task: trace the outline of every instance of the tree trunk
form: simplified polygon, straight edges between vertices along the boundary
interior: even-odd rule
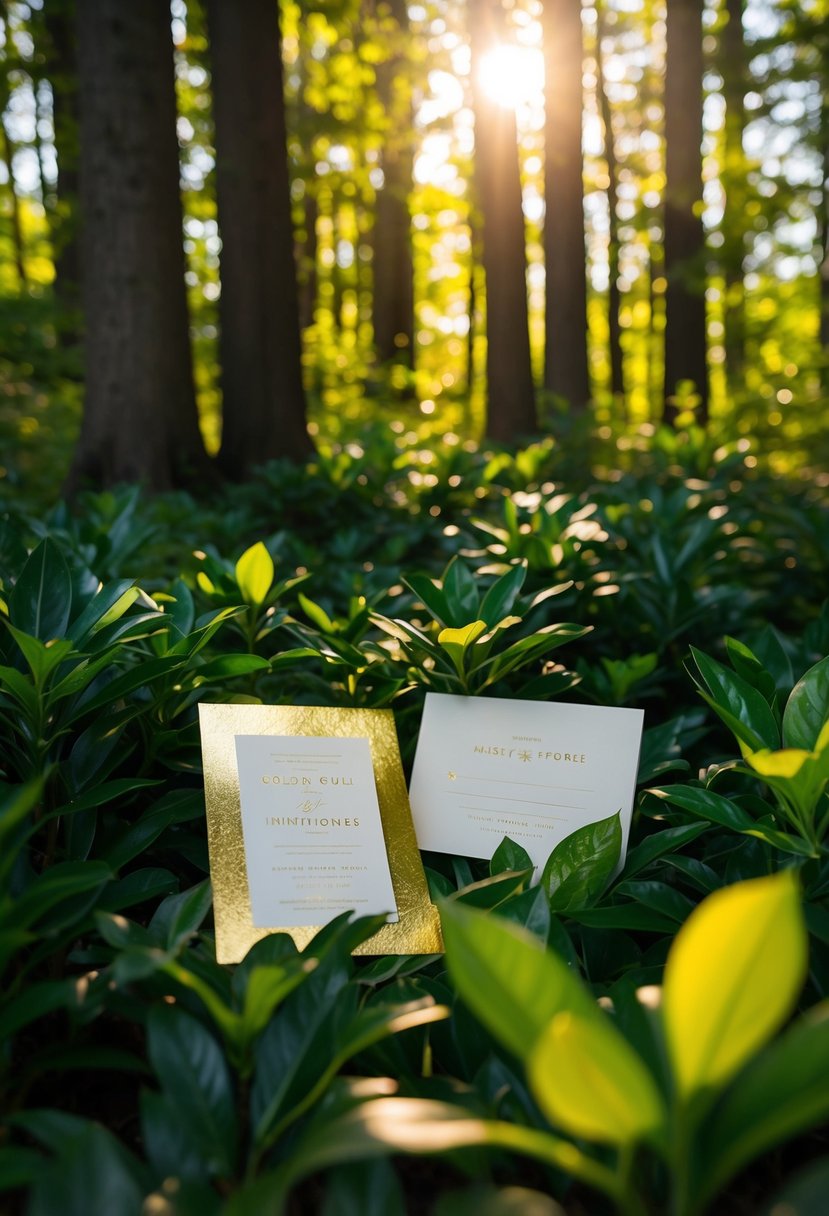
[[[743,148],[743,138],[746,121],[745,99],[746,85],[746,56],[743,27],[744,0],[726,0],[727,21],[721,37],[720,56],[725,106],[724,161],[721,177],[725,192],[725,204],[722,226],[722,262],[725,292],[724,312],[726,371],[730,381],[736,387],[743,383],[745,359],[745,299],[743,269],[745,250],[746,163]]]
[[[72,0],[47,0],[42,14],[45,73],[51,87],[54,139],[57,162],[56,205],[50,210],[50,224],[55,270],[54,291],[58,309],[57,333],[60,343],[68,348],[81,347],[81,263],[78,216],[79,183],[78,178],[79,131],[77,50]]]
[[[181,484],[208,468],[199,432],[191,364],[185,286],[173,61],[168,0],[125,4],[120,0],[77,0],[77,19],[80,119],[80,188],[85,322],[86,403],[80,438],[69,477],[72,489],[89,481],[98,486],[136,479],[158,489]]]
[[[826,100],[820,108],[820,138],[823,144],[823,186],[818,225],[818,233],[820,244],[820,263],[818,275],[820,298],[819,302],[820,314],[820,353],[822,357],[820,364],[820,379],[824,392],[829,392],[829,104]]]
[[[412,188],[413,160],[412,142],[413,116],[410,82],[401,73],[403,49],[408,32],[408,13],[406,0],[383,0],[383,7],[388,9],[383,31],[383,43],[392,47],[388,58],[376,69],[377,94],[384,111],[387,126],[380,164],[384,175],[384,185],[377,191],[373,240],[373,294],[372,315],[375,347],[379,360],[403,362],[412,368],[414,360],[414,312],[411,222],[408,199]]]
[[[6,113],[11,94],[10,73],[17,65],[15,48],[12,39],[9,18],[5,0],[0,0],[0,21],[3,31],[4,61],[0,78],[0,141],[2,145],[0,156],[7,167],[12,246],[14,254],[14,263],[21,291],[25,291],[27,287],[27,278],[25,264],[25,246],[22,226],[20,202],[18,195],[13,163],[16,150],[7,124]]]
[[[665,380],[664,422],[674,425],[680,407],[675,392],[683,382],[692,382],[699,399],[697,421],[704,426],[708,415],[708,388],[705,287],[705,242],[701,215],[702,199],[702,99],[703,95],[702,0],[667,0],[665,111],[666,172],[664,242],[666,279]]]
[[[618,170],[612,121],[612,107],[607,93],[603,67],[602,41],[604,34],[603,7],[599,7],[598,13],[596,56],[597,72],[597,95],[604,133],[605,155],[608,176],[607,195],[609,222],[608,249],[608,271],[609,277],[608,302],[609,347],[611,378],[611,392],[614,398],[623,401],[625,392],[620,316],[621,301],[619,284],[620,264],[620,253],[619,226],[617,213],[618,193]]]
[[[584,409],[590,398],[587,343],[586,269],[582,137],[583,87],[583,42],[580,0],[544,0],[542,14],[545,62],[545,201],[544,245],[546,268],[545,365],[544,386],[547,391],[565,399],[576,410]]]
[[[525,236],[515,114],[488,97],[478,81],[477,65],[498,39],[500,10],[499,0],[475,0],[470,6],[475,127],[475,179],[482,222],[482,241],[485,281],[487,352],[487,436],[500,442],[509,442],[537,431],[529,339]]]
[[[0,111],[0,128],[2,128],[3,158],[7,166],[12,242],[15,267],[21,291],[25,291],[27,287],[27,278],[25,266],[25,246],[22,227],[20,202],[18,194],[13,164],[15,149],[9,133],[5,113],[5,103],[8,99],[4,97]]]
[[[223,430],[219,464],[232,477],[242,477],[251,466],[279,456],[302,458],[313,449],[307,432],[287,155],[281,50],[277,3],[272,0],[249,0],[244,4],[208,0],[207,11],[211,58],[217,165],[216,180],[218,220],[221,237],[220,357],[223,398]]]

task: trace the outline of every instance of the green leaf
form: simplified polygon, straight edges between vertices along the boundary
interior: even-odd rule
[[[799,838],[757,822],[752,816],[736,803],[711,790],[700,787],[675,785],[659,789],[649,789],[647,793],[742,834],[756,837],[784,851],[802,857],[813,857],[813,847]]]
[[[463,1001],[498,1041],[520,1059],[525,1059],[555,1013],[565,1010],[597,1016],[595,1002],[578,978],[558,956],[549,951],[531,934],[498,918],[465,908],[454,900],[441,904],[441,918],[449,973]]]
[[[271,666],[267,660],[256,655],[244,654],[228,654],[219,656],[209,660],[202,666],[194,670],[193,681],[196,686],[206,683],[238,677],[267,669]]]
[[[177,1006],[157,1005],[151,1009],[148,1020],[148,1054],[164,1093],[184,1124],[193,1132],[202,1150],[209,1173],[217,1175],[232,1175],[235,1160],[237,1131],[235,1102],[229,1070],[220,1046],[199,1021]]]
[[[75,998],[75,989],[74,982],[70,980],[45,980],[31,984],[16,997],[6,1002],[0,1009],[0,1042],[6,1040],[28,1025],[56,1009],[67,1007]]]
[[[829,718],[829,655],[807,671],[794,687],[785,708],[783,719],[783,741],[785,747],[813,750],[823,727]]]
[[[344,1161],[363,1160],[395,1153],[438,1154],[465,1147],[479,1146],[493,1151],[499,1148],[529,1156],[610,1194],[618,1193],[618,1185],[610,1170],[569,1143],[547,1133],[509,1123],[486,1120],[461,1107],[428,1099],[381,1097],[365,1102],[337,1118],[318,1119],[294,1146],[290,1156],[277,1172],[258,1181],[256,1192],[244,1197],[244,1204],[231,1200],[225,1216],[251,1216],[266,1211],[280,1211],[289,1188],[301,1178]]]
[[[121,618],[137,599],[140,593],[133,580],[116,580],[101,587],[76,619],[72,623],[66,636],[80,648],[92,634]]]
[[[154,900],[168,893],[177,886],[178,881],[170,871],[156,867],[148,867],[132,871],[117,881],[110,884],[98,898],[98,906],[104,910],[121,911],[142,902]]]
[[[68,1141],[51,1164],[41,1170],[31,1189],[26,1216],[89,1216],[91,1197],[98,1211],[127,1216],[141,1216],[147,1180],[137,1162],[110,1132],[98,1124],[89,1124],[77,1137]]]
[[[204,814],[204,795],[198,790],[181,789],[172,791],[143,813],[138,819],[121,830],[103,849],[99,849],[103,859],[114,869],[118,869],[150,846],[168,826],[192,820]]]
[[[5,688],[9,694],[14,697],[24,711],[30,722],[37,721],[39,715],[40,697],[38,691],[29,678],[14,668],[0,665],[0,688]]]
[[[443,592],[432,579],[425,575],[410,575],[402,580],[414,593],[438,623],[445,627],[449,625],[450,611]]]
[[[654,880],[648,881],[625,880],[617,889],[618,895],[630,897],[662,916],[681,924],[686,920],[694,908],[694,904],[688,897],[666,883]]]
[[[475,619],[479,614],[479,593],[474,577],[459,558],[453,557],[444,571],[442,578],[444,596],[450,618],[447,623],[450,626],[460,627],[471,619]]]
[[[157,909],[150,922],[149,929],[155,940],[170,950],[175,950],[199,928],[212,906],[212,891],[209,878],[189,889],[177,894],[168,896]]]
[[[51,641],[47,644],[19,630],[7,622],[7,628],[14,638],[29,667],[36,684],[42,686],[51,672],[61,664],[73,651],[72,642],[67,640]]]
[[[241,1018],[243,1036],[249,1044],[264,1030],[276,1009],[314,970],[314,960],[306,960],[297,956],[287,960],[281,965],[257,966],[251,973],[246,986]]]
[[[62,815],[79,813],[113,803],[121,807],[125,805],[129,794],[163,784],[162,780],[158,779],[129,777],[104,782],[79,795],[58,809],[57,814]]]
[[[70,573],[62,553],[54,541],[46,537],[30,555],[9,597],[9,610],[11,622],[17,629],[43,641],[64,637],[70,617],[72,598],[72,585]]]
[[[577,829],[556,846],[545,865],[540,884],[547,894],[552,912],[561,913],[583,909],[595,903],[607,885],[620,857],[622,844],[620,812],[612,816]]]
[[[371,1161],[349,1164],[336,1169],[329,1174],[320,1216],[397,1216],[406,1211],[406,1201],[395,1171],[388,1161],[383,1158]]]
[[[692,654],[710,696],[704,697],[722,717],[737,735],[738,741],[756,750],[766,747],[774,749],[780,746],[780,731],[771,709],[762,694],[735,673],[692,646]]]
[[[46,870],[35,879],[14,904],[10,914],[16,928],[26,928],[37,922],[57,906],[71,900],[74,896],[100,888],[113,877],[111,869],[105,863],[92,861],[61,862]]]
[[[621,878],[629,879],[644,870],[656,860],[668,853],[673,853],[708,830],[706,824],[695,824],[691,823],[657,832],[648,837],[628,853]]]
[[[829,1116],[829,1001],[812,1009],[751,1063],[730,1088],[703,1129],[701,1149],[705,1163],[703,1193],[713,1198],[732,1177],[750,1162],[779,1144],[825,1122]]]
[[[490,671],[487,683],[492,684],[517,668],[525,666],[532,661],[568,642],[580,638],[590,631],[592,626],[585,627],[567,622],[562,622],[546,626],[532,634],[513,643],[500,653],[488,659],[481,667],[489,667]]]
[[[488,628],[492,629],[511,612],[525,581],[527,572],[527,561],[523,561],[513,566],[503,575],[496,580],[486,593],[480,607],[480,616],[485,622]]]
[[[623,1146],[658,1137],[663,1130],[666,1117],[663,1103],[653,1079],[643,1061],[605,1016],[585,1018],[571,1012],[563,1012],[556,1015],[536,1043],[528,1062],[528,1079],[534,1096],[550,1120],[574,1136]]]
[[[243,553],[236,564],[235,571],[236,580],[245,602],[257,607],[261,606],[265,601],[274,579],[275,569],[273,559],[263,543],[257,542]]]
[[[13,1189],[25,1187],[32,1183],[39,1172],[44,1168],[44,1156],[35,1150],[22,1147],[5,1145],[0,1147],[0,1193]]]
[[[497,906],[496,911],[498,916],[503,918],[526,929],[543,942],[549,942],[552,920],[548,901],[544,892],[538,885],[509,898]]]
[[[494,876],[505,871],[515,871],[534,870],[534,865],[529,855],[523,847],[505,836],[493,855],[490,864],[490,874]]]
[[[665,972],[662,1006],[669,1052],[679,1091],[685,1101],[701,1090],[717,1090],[768,1040],[790,1013],[806,974],[807,932],[803,918],[796,875],[787,870],[770,877],[751,880],[721,890],[706,898],[681,928],[669,954]]]
[[[468,906],[486,909],[494,908],[525,888],[533,873],[532,861],[530,867],[518,872],[508,871],[496,874],[485,879],[466,885],[450,897]]]
[[[569,917],[577,923],[592,928],[647,932],[671,935],[676,931],[676,924],[672,919],[656,914],[650,909],[634,902],[608,904],[602,907],[569,912]]]
[[[88,697],[82,696],[76,704],[74,713],[69,717],[69,724],[88,714],[105,706],[113,706],[137,690],[148,688],[184,664],[179,657],[165,656],[146,661],[119,675]]]
[[[182,1183],[207,1182],[211,1174],[216,1172],[211,1153],[212,1145],[208,1142],[203,1145],[199,1140],[200,1126],[192,1126],[183,1119],[177,1106],[164,1094],[150,1090],[143,1090],[140,1094],[141,1131],[144,1151],[157,1177],[165,1179],[176,1178],[176,1202],[179,1197]],[[179,1206],[177,1202],[173,1211],[179,1216]]]
[[[39,802],[43,786],[43,778],[39,777],[23,785],[6,788],[0,795],[0,854],[9,847],[7,842],[21,823],[23,823]]]
[[[332,634],[336,632],[336,625],[320,605],[311,600],[302,593],[298,593],[298,601],[306,615],[322,634]]]

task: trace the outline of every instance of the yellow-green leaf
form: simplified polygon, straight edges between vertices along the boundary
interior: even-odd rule
[[[575,1136],[606,1143],[625,1145],[658,1137],[665,1123],[664,1105],[654,1080],[643,1061],[606,1017],[588,1018],[570,1012],[562,1012],[554,1017],[538,1041],[529,1060],[528,1077],[533,1094],[544,1112],[553,1123]]]
[[[788,748],[775,751],[765,749],[760,751],[747,753],[746,757],[747,761],[756,772],[762,776],[792,777],[799,773],[805,762],[812,757],[812,753],[802,749]]]
[[[796,875],[788,869],[773,876],[739,883],[714,893],[699,906],[682,927],[669,954],[665,974],[662,1004],[668,1047],[679,1092],[685,1098],[698,1091],[722,1085],[771,1037],[790,1013],[806,974],[807,938]]]
[[[258,606],[264,602],[273,582],[275,569],[273,561],[263,542],[257,542],[242,554],[235,566],[235,574],[238,585],[246,602]]]
[[[462,675],[464,667],[464,655],[468,647],[472,644],[486,632],[487,626],[483,620],[477,620],[461,628],[445,628],[438,634],[438,644],[447,651],[457,671]]]

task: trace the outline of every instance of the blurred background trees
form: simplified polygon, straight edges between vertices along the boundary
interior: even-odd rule
[[[365,421],[386,421],[401,445],[444,437],[447,443],[567,433],[574,427],[622,448],[664,420],[679,429],[703,424],[729,438],[750,434],[781,468],[811,449],[820,430],[829,341],[827,70],[829,15],[824,0],[430,0],[328,0],[230,5],[200,0],[146,0],[135,6],[100,0],[1,0],[0,22],[0,437],[24,446],[54,442],[60,481],[76,438],[73,481],[106,484],[131,476],[164,486],[205,475],[205,450],[232,477],[272,455],[332,450],[357,438]]]

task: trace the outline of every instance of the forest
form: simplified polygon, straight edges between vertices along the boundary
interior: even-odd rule
[[[825,1216],[829,1189],[829,6],[813,0],[0,0],[0,1215],[24,1216]],[[422,888],[434,934],[418,954],[388,948],[391,913],[350,911],[287,930],[253,917],[254,870],[239,769],[235,845],[216,826],[212,711],[222,721],[385,722],[401,755],[393,840],[377,753],[372,755],[392,891],[404,922],[404,886]],[[413,809],[429,715],[438,704],[487,708],[513,724],[589,720],[597,724],[643,719],[640,754],[605,765],[611,792],[585,823],[566,814],[540,859],[520,831],[427,848]],[[231,963],[220,936],[238,917],[254,934]]]

